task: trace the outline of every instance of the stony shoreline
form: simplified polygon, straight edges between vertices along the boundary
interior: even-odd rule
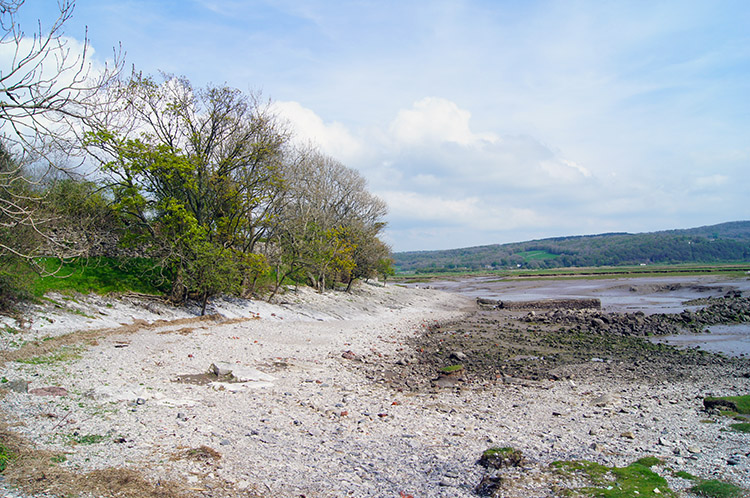
[[[117,467],[135,470],[153,482],[171,481],[187,495],[310,497],[359,496],[470,497],[488,470],[476,463],[484,450],[493,446],[511,446],[524,452],[526,465],[499,496],[553,496],[554,483],[541,477],[552,460],[585,459],[620,467],[645,456],[659,456],[670,466],[704,478],[715,477],[749,486],[748,435],[724,430],[728,422],[703,410],[703,395],[741,395],[750,392],[747,363],[697,363],[671,378],[624,376],[628,365],[604,361],[572,361],[547,375],[502,374],[441,383],[435,374],[438,364],[423,356],[424,342],[458,321],[466,321],[475,304],[463,296],[422,289],[362,287],[352,294],[319,295],[305,291],[285,295],[279,304],[231,301],[216,304],[221,320],[196,320],[189,310],[173,311],[152,303],[124,303],[102,298],[82,298],[45,310],[35,309],[31,328],[7,338],[2,377],[31,382],[20,392],[8,391],[0,401],[0,411],[13,432],[59,457],[56,466],[79,475]],[[54,358],[55,347],[33,362],[9,361],[12,342],[25,337],[53,345],[69,331],[100,328],[81,345],[69,340],[67,356]],[[216,378],[191,383],[217,363],[236,365],[243,379]],[[25,483],[36,493],[65,490],[64,482]],[[4,486],[24,476],[10,468]],[[673,481],[673,490],[687,487],[690,483]],[[466,350],[446,349],[445,356]]]

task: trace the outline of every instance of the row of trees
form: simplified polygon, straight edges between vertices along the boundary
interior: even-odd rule
[[[12,69],[0,74],[0,126],[4,135],[0,157],[0,257],[6,261],[21,258],[33,263],[38,256],[55,254],[65,256],[124,253],[152,258],[174,301],[198,296],[204,304],[217,293],[256,293],[258,282],[271,282],[268,291],[273,297],[286,280],[305,281],[322,291],[342,281],[349,288],[356,279],[390,273],[390,250],[379,238],[384,227],[385,203],[367,191],[365,180],[355,171],[309,146],[293,146],[290,132],[260,97],[222,86],[194,88],[188,80],[163,74],[159,79],[136,73],[122,79],[118,63],[92,83],[83,55],[70,60],[59,30],[72,11],[72,3],[63,3],[59,20],[49,33],[35,37],[42,40],[27,53],[15,58]],[[17,51],[25,44],[14,19],[22,1],[0,1],[6,35],[2,42],[15,45]],[[71,173],[63,159],[77,152],[86,167],[96,166],[93,182],[73,175],[61,181],[58,172]],[[63,61],[57,75],[74,68],[73,78],[62,83],[45,79],[44,61],[51,56]],[[27,88],[27,97],[15,107],[20,86],[5,77],[31,64],[22,79]]]
[[[615,266],[620,265],[694,263],[743,262],[750,261],[750,222],[736,222],[703,229],[680,230],[638,234],[607,234],[592,236],[557,238],[525,242],[442,251],[402,253],[395,256],[396,264],[401,270],[428,271],[438,271],[455,268],[479,269],[492,268],[514,268],[518,266],[534,269],[569,267]]]

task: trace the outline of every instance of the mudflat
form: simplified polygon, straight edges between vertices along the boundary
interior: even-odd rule
[[[290,291],[276,303],[230,300],[215,303],[213,318],[199,319],[190,308],[177,310],[152,301],[92,297],[54,298],[56,305],[29,307],[21,324],[7,321],[1,375],[11,385],[0,401],[0,410],[6,423],[3,438],[22,449],[36,465],[8,465],[3,483],[9,496],[41,496],[45,492],[135,496],[241,496],[320,497],[361,496],[468,497],[480,494],[526,497],[552,496],[586,484],[550,466],[554,461],[590,461],[618,468],[650,455],[660,459],[654,470],[663,475],[672,490],[684,490],[693,484],[685,474],[750,486],[749,435],[730,429],[731,420],[703,407],[704,396],[738,396],[750,393],[750,364],[746,361],[651,344],[640,337],[607,330],[588,317],[579,323],[554,321],[554,310],[536,313],[477,309],[473,296],[435,290],[362,285],[351,294]],[[524,455],[510,468],[492,469],[478,462],[488,448],[512,448]]]

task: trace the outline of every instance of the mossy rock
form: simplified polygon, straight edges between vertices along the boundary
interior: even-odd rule
[[[478,463],[484,467],[497,469],[515,467],[520,467],[525,463],[525,459],[521,451],[508,447],[493,447],[485,451],[482,455]]]
[[[744,396],[709,397],[704,398],[703,402],[705,409],[718,409],[722,411],[728,411],[741,414],[750,414],[750,395],[746,395]]]

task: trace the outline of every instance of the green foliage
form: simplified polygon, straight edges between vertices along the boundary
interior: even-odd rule
[[[690,491],[700,496],[712,498],[732,498],[746,496],[747,491],[735,485],[717,480],[706,480],[690,488]]]
[[[193,88],[187,80],[168,76],[161,84],[151,78],[136,74],[126,84],[113,89],[113,96],[123,103],[122,118],[131,122],[132,128],[91,130],[86,137],[89,150],[99,159],[103,171],[109,175],[108,186],[114,201],[113,206],[126,225],[124,241],[147,251],[171,279],[171,297],[178,301],[194,295],[205,301],[211,296],[223,292],[236,292],[243,279],[242,271],[246,256],[254,253],[255,246],[264,236],[272,217],[272,206],[281,189],[282,150],[288,138],[277,126],[273,117],[253,99],[234,89],[223,87]],[[264,272],[255,267],[255,278]]]
[[[555,462],[551,465],[563,475],[587,480],[591,485],[575,489],[580,493],[587,496],[613,498],[630,498],[634,496],[645,497],[675,497],[675,493],[669,489],[667,481],[662,477],[651,470],[650,466],[655,465],[661,461],[648,457],[622,468],[614,467],[608,467],[589,461]]]
[[[37,276],[32,267],[26,260],[10,255],[0,256],[0,311],[7,311],[11,309],[20,301],[30,299],[33,294],[32,283]]]
[[[17,456],[5,445],[0,443],[0,473],[4,471],[7,467],[7,465]]]

